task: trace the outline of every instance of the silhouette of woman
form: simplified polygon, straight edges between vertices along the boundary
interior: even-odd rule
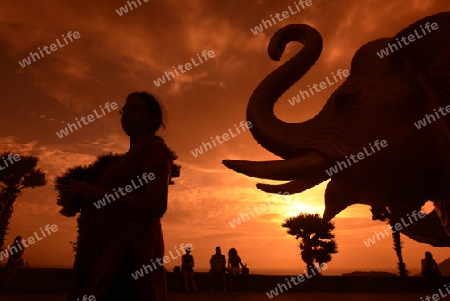
[[[14,240],[14,245],[10,246],[10,250],[14,248],[14,252],[13,254],[11,250],[11,254],[5,266],[7,268],[7,272],[5,281],[3,285],[3,288],[8,288],[12,280],[17,273],[20,268],[24,265],[23,259],[23,255],[25,247],[24,246],[22,242],[22,237],[20,236],[16,236]]]
[[[237,251],[235,248],[231,248],[228,253],[229,256],[228,261],[228,266],[230,285],[230,291],[234,290],[235,288],[236,281],[240,271],[240,269],[239,264],[243,268],[245,267],[244,266],[241,261],[241,259],[238,255]]]
[[[430,289],[432,290],[436,287],[439,286],[441,278],[441,274],[438,266],[436,262],[433,258],[431,253],[429,252],[425,252],[425,258],[421,260],[421,265],[422,269],[421,273],[425,278]]]
[[[145,92],[134,92],[127,97],[125,105],[120,112],[122,128],[130,138],[130,149],[123,158],[111,164],[102,175],[97,186],[82,182],[73,181],[66,187],[69,197],[75,199],[81,197],[85,213],[74,265],[69,301],[74,300],[79,296],[94,295],[100,301],[126,300],[141,301],[148,300],[167,301],[167,288],[164,268],[160,262],[158,267],[154,262],[164,257],[164,245],[160,219],[166,211],[172,159],[170,152],[163,140],[154,134],[160,127],[164,128],[162,112],[160,105],[154,96]],[[131,276],[144,265],[150,267],[152,271],[137,279]],[[106,206],[97,208],[92,204],[102,198],[107,200]]]
[[[197,289],[195,280],[195,276],[193,268],[194,266],[194,259],[192,255],[190,255],[191,250],[192,249],[188,247],[186,250],[186,255],[185,253],[182,257],[182,265],[181,269],[184,281],[185,288],[188,293],[190,293],[189,280],[190,280],[194,292],[197,293]]]

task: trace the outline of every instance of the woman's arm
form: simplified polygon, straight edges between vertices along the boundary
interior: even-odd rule
[[[243,269],[245,267],[242,263],[241,259],[238,255],[238,262],[241,266]]]
[[[436,271],[437,270],[438,272],[439,268],[437,263],[434,259],[433,261],[433,265]]]
[[[111,194],[114,196],[115,200],[110,203],[107,203],[106,206],[113,206],[128,213],[145,218],[153,217],[158,218],[162,217],[167,209],[167,207],[169,172],[166,168],[158,166],[148,171],[149,174],[153,173],[155,178],[144,185],[145,189],[143,192],[132,191],[128,193],[123,189],[126,187],[117,187],[116,190],[122,189],[120,193],[116,191],[116,193],[120,195],[120,198],[116,198],[114,189],[108,189],[82,182],[73,181],[69,187],[69,194],[73,197],[78,195],[84,199],[88,205],[94,205],[92,204],[105,197],[105,194]]]
[[[191,267],[194,267],[194,257],[192,255],[192,260]]]
[[[167,169],[163,167],[155,167],[148,172],[155,174],[155,178],[146,184],[144,193],[131,193],[124,196],[115,201],[114,205],[123,210],[131,214],[133,214],[147,218],[152,217],[161,218],[165,213],[167,209],[168,191],[169,173]]]

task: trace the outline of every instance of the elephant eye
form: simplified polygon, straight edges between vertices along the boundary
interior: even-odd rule
[[[335,96],[335,100],[334,101],[336,109],[338,109],[343,106],[348,102],[348,98],[346,94],[344,93],[339,93]]]
[[[334,102],[336,111],[344,107],[355,100],[356,98],[356,96],[354,95],[342,92],[339,92],[335,97]]]

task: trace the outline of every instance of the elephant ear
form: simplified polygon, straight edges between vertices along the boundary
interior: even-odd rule
[[[405,37],[412,35],[416,37],[415,41],[393,53],[389,59],[394,64],[405,70],[411,76],[415,76],[416,80],[424,87],[428,94],[427,105],[427,113],[450,104],[450,12],[443,12],[422,19],[409,26],[397,34],[391,41],[391,45]],[[448,117],[444,119],[448,127],[439,127],[439,131],[436,135],[439,145],[436,151],[440,154],[437,156],[441,159],[435,173],[441,175],[436,183],[447,183],[450,179],[450,163],[448,142],[448,138],[450,134],[450,121]],[[450,201],[448,196],[439,196],[434,201],[435,209],[434,214],[430,214],[429,219],[435,219],[440,221],[449,236],[450,234]],[[431,24],[436,23],[438,28],[428,33],[424,26],[428,23]],[[428,34],[424,35],[422,28]],[[417,35],[423,36],[417,40]]]
[[[390,41],[391,45],[396,44],[398,47],[397,38],[399,42],[403,37],[407,38],[409,35],[413,35],[416,39],[407,45],[402,44],[402,48],[394,52],[390,57],[390,61],[401,61],[405,62],[416,71],[412,74],[418,74],[422,78],[418,78],[425,86],[433,91],[434,97],[439,103],[433,104],[437,106],[444,104],[450,104],[450,12],[442,12],[422,19],[414,23],[401,31]],[[428,21],[431,24],[436,23],[438,28],[429,32],[424,28]],[[424,35],[422,28],[428,34]],[[418,40],[416,33],[421,36]]]

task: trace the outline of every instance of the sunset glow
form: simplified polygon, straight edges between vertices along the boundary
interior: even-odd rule
[[[295,123],[306,121],[318,114],[330,96],[346,78],[331,80],[332,84],[292,105],[289,101],[313,83],[319,83],[339,70],[350,70],[353,54],[368,41],[392,36],[416,20],[450,8],[448,1],[415,1],[410,5],[401,0],[359,1],[318,1],[256,34],[251,30],[265,18],[293,4],[292,0],[264,1],[179,1],[174,0],[152,1],[121,15],[116,12],[126,1],[116,0],[97,4],[86,1],[35,1],[26,4],[5,0],[0,9],[2,52],[1,76],[3,83],[0,117],[2,151],[38,157],[38,167],[45,171],[47,186],[24,189],[15,202],[5,246],[10,245],[17,234],[28,238],[43,225],[57,225],[59,231],[26,249],[24,256],[32,267],[72,267],[74,258],[71,242],[77,238],[76,218],[60,215],[54,181],[69,168],[92,163],[100,154],[128,152],[129,140],[121,127],[119,111],[124,105],[126,96],[135,90],[153,92],[162,103],[166,129],[159,133],[170,148],[178,153],[181,175],[169,189],[168,209],[162,220],[166,252],[191,242],[198,270],[206,270],[215,247],[221,246],[224,254],[233,246],[250,268],[305,268],[299,255],[298,242],[281,227],[284,220],[302,213],[323,214],[325,193],[329,180],[298,194],[283,196],[268,194],[256,188],[257,183],[280,184],[284,182],[253,178],[226,168],[221,161],[226,159],[259,161],[282,160],[255,142],[247,123],[246,110],[250,95],[266,76],[285,63],[303,47],[298,43],[289,43],[280,61],[270,60],[267,49],[271,36],[287,24],[309,24],[319,31],[323,39],[323,50],[315,65],[277,101],[274,111],[279,120]],[[390,237],[368,248],[363,241],[387,224],[371,219],[370,205],[352,205],[333,218],[338,252],[328,264],[330,274],[336,269],[395,269],[397,261]],[[449,257],[448,248],[437,248],[416,242],[403,235],[404,259],[408,268],[417,269],[425,251],[431,251],[438,262]],[[57,38],[62,44],[53,52],[22,66],[29,55],[55,43]],[[96,116],[75,129],[67,128],[68,123],[81,122],[90,115]],[[168,271],[180,264],[180,259],[165,264]],[[69,31],[79,38],[62,43]],[[433,206],[430,201],[423,207],[426,213],[432,212]]]

